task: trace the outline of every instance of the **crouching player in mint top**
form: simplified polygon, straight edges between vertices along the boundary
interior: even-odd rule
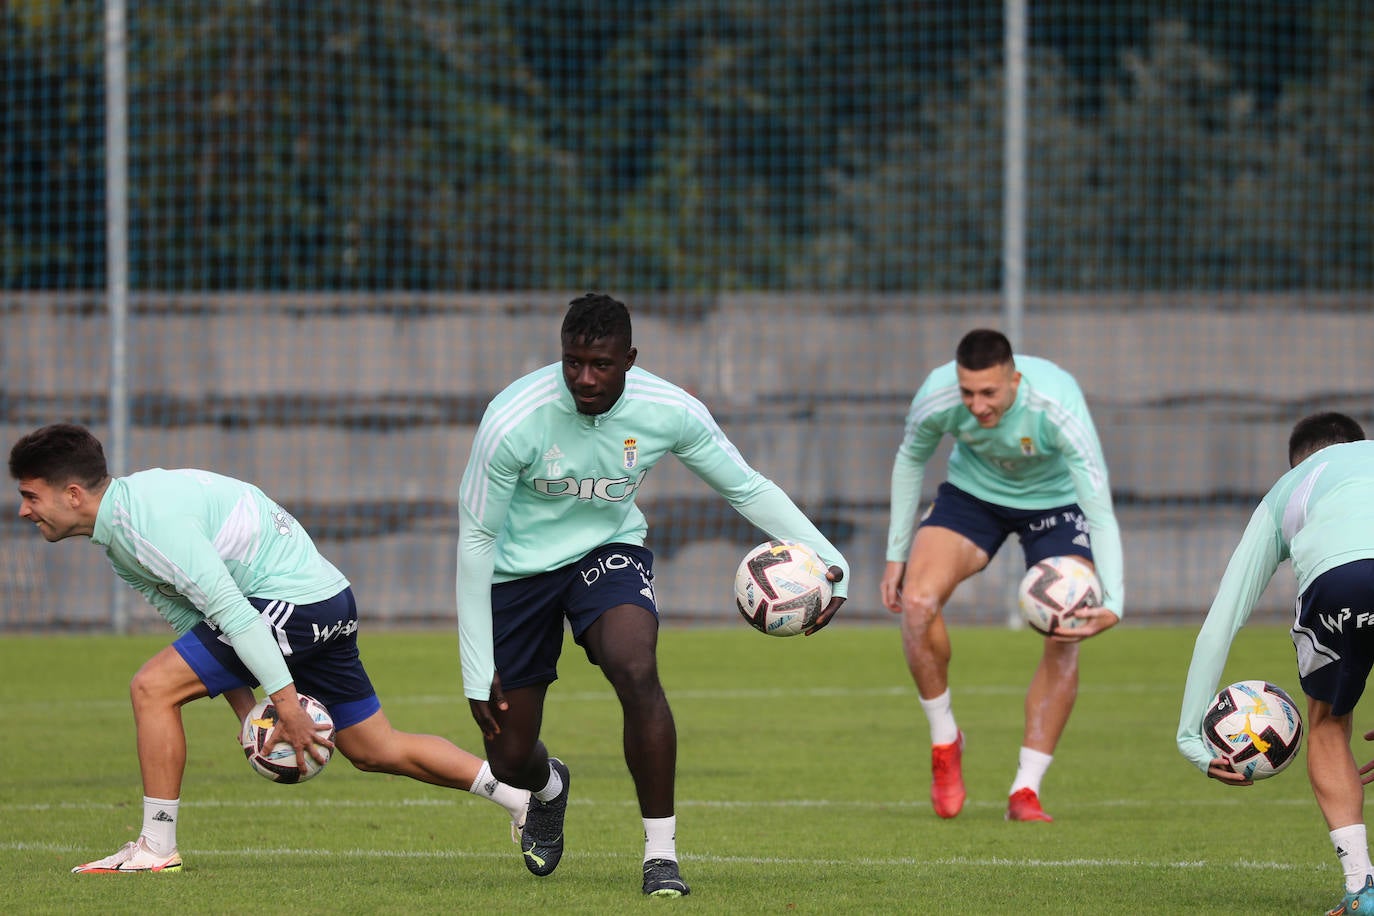
[[[932,371],[913,397],[892,471],[890,528],[880,596],[890,612],[901,615],[904,652],[929,724],[932,747],[932,805],[940,818],[956,817],[966,797],[961,768],[964,737],[953,715],[949,682],[951,641],[941,612],[958,584],[984,569],[1010,534],[1018,535],[1027,568],[1050,556],[1073,555],[1093,563],[1104,591],[1102,608],[1078,611],[1079,626],[1048,636],[1026,696],[1023,741],[1006,811],[1008,821],[1050,821],[1039,800],[1041,782],[1072,710],[1078,687],[1078,642],[1118,623],[1123,608],[1122,548],[1101,447],[1082,392],[1071,374],[1044,358],[1014,355],[1009,340],[996,330],[979,329],[967,333],[958,345],[955,360]],[[916,519],[925,467],[944,435],[954,438],[947,477],[924,516]]]
[[[1196,641],[1184,691],[1177,736],[1180,752],[1207,776],[1233,786],[1251,783],[1210,752],[1202,736],[1202,720],[1223,673],[1232,642],[1283,560],[1290,560],[1297,588],[1296,617],[1291,630],[1301,687],[1307,698],[1307,765],[1309,778],[1344,874],[1346,896],[1329,915],[1374,912],[1374,879],[1363,816],[1364,784],[1374,780],[1374,761],[1358,769],[1350,746],[1353,713],[1374,664],[1374,447],[1355,420],[1340,413],[1318,413],[1300,420],[1289,435],[1289,471],[1278,479],[1254,511],[1228,563]],[[1374,740],[1374,730],[1363,737]]]
[[[643,893],[675,898],[689,893],[678,864],[674,800],[676,727],[657,672],[656,651],[659,622],[651,552],[644,547],[647,521],[635,503],[650,470],[670,453],[728,500],[745,518],[773,536],[810,544],[829,566],[836,593],[807,635],[827,625],[844,600],[846,561],[783,492],[746,463],[701,402],[680,388],[637,367],[627,306],[605,295],[587,294],[571,302],[561,329],[562,360],[518,379],[493,399],[480,423],[461,485],[457,595],[463,686],[497,778],[533,792],[521,842],[527,868],[538,877],[553,873],[564,851],[564,819],[570,786],[569,767],[548,753],[539,736],[548,686],[556,679],[566,617],[576,642],[612,685],[622,707],[624,756],[635,787],[644,830]]]
[[[145,597],[181,636],[142,665],[130,684],[144,797],[142,833],[112,855],[73,868],[78,873],[177,872],[183,867],[177,847],[178,811],[187,750],[180,709],[189,700],[223,694],[241,724],[255,705],[253,686],[261,685],[279,710],[275,738],[292,744],[302,766],[305,753],[323,759],[315,745],[336,748],[360,770],[401,775],[439,786],[467,790],[505,807],[516,830],[522,824],[529,793],[496,782],[485,762],[440,737],[400,732],[389,723],[360,659],[357,644],[357,613],[350,583],[320,552],[295,519],[251,484],[206,471],[153,469],[111,479],[101,443],[82,426],[56,423],[24,436],[10,450],[9,472],[18,483],[21,517],[33,522],[48,542],[84,535],[104,549],[116,573]],[[326,705],[337,727],[333,745],[323,740],[297,700],[299,690]]]

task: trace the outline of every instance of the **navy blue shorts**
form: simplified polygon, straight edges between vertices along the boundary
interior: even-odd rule
[[[366,719],[380,710],[380,703],[360,659],[356,635],[358,626],[355,599],[350,587],[345,589],[328,600],[306,605],[254,597],[247,598],[269,624],[299,693],[307,694],[325,704],[339,731]],[[206,620],[176,639],[174,647],[196,674],[213,697],[233,688],[259,686],[257,679],[243,663],[227,640]]]
[[[1334,715],[1343,716],[1352,712],[1362,695],[1374,661],[1374,559],[1362,559],[1338,566],[1318,576],[1298,598],[1297,620],[1291,632],[1297,654],[1301,687],[1307,696],[1330,704]]]
[[[609,544],[595,549],[579,561],[546,573],[494,585],[492,591],[494,659],[502,687],[507,689],[551,683],[557,679],[557,666],[563,643],[563,618],[570,622],[575,641],[586,650],[583,640],[586,630],[607,610],[625,604],[639,606],[658,617],[653,588],[653,554],[641,545]]]
[[[992,558],[1010,534],[1016,534],[1020,541],[1028,569],[1040,560],[1055,556],[1074,555],[1093,561],[1088,525],[1081,509],[1076,503],[1045,509],[1020,510],[1001,506],[981,500],[946,482],[938,486],[937,495],[919,526],[935,526],[950,529],[968,538]]]

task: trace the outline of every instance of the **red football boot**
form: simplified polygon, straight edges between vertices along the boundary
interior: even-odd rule
[[[1036,792],[1027,786],[1010,795],[1005,819],[1009,821],[1021,821],[1026,822],[1035,821],[1050,822],[1054,819],[1044,811]]]
[[[960,731],[955,742],[932,746],[932,772],[931,799],[933,807],[938,816],[948,819],[958,816],[967,797],[961,771],[963,736]]]

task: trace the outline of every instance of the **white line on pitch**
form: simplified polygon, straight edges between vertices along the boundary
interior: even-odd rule
[[[1026,859],[1006,857],[896,857],[888,858],[858,857],[850,859],[827,858],[726,856],[708,855],[683,855],[683,861],[754,865],[760,864],[814,867],[939,867],[1140,868],[1145,867],[1195,870],[1212,867],[1255,870],[1310,870],[1311,864],[1248,859],[1225,861],[1204,859],[1177,861],[1108,858]],[[514,858],[511,852],[444,850],[329,849],[283,848],[202,849],[187,847],[182,850],[187,857],[226,858],[296,856],[301,857],[345,857],[361,859],[423,860],[494,859]],[[15,842],[0,842],[0,850],[12,852],[35,851],[53,853],[74,853],[87,848],[66,844]],[[625,853],[586,850],[577,852],[579,857],[614,860],[629,858]]]

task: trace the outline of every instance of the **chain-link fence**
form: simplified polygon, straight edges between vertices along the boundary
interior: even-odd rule
[[[1006,32],[1013,3],[737,2],[163,2],[132,5],[36,1],[0,7],[0,430],[6,443],[42,423],[75,419],[120,442],[121,468],[203,466],[255,481],[297,515],[354,583],[369,617],[398,624],[452,619],[457,480],[485,402],[517,374],[557,359],[557,328],[567,301],[587,288],[608,291],[632,306],[642,364],[702,396],[747,457],[802,504],[846,553],[855,571],[847,617],[877,619],[890,463],[913,390],[971,326],[1013,324],[1022,348],[1072,369],[1087,392],[1107,455],[1125,540],[1129,618],[1163,619],[1204,609],[1254,502],[1284,469],[1286,431],[1302,412],[1332,407],[1371,423],[1374,263],[1373,22],[1358,2],[1195,4],[1169,0],[1031,3],[1022,59]],[[659,468],[642,492],[666,620],[729,620],[732,567],[759,534],[675,463]],[[99,550],[80,540],[47,545],[10,512],[0,527],[0,628],[103,628],[111,621],[111,577]],[[954,620],[1003,621],[1015,548],[955,595]],[[1024,148],[1024,186],[1008,178],[1014,136]],[[1263,613],[1285,615],[1290,598],[1274,587]],[[1008,200],[1024,213],[1018,252]],[[149,609],[133,608],[135,626],[157,621]]]

